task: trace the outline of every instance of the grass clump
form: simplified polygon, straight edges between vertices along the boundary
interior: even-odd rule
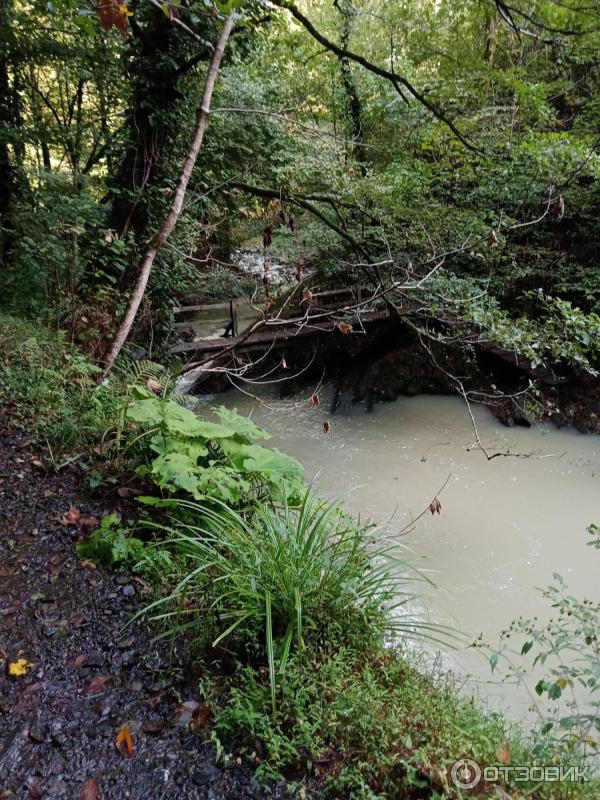
[[[415,625],[414,620],[392,615],[390,604],[393,597],[396,611],[413,597],[410,584],[423,579],[419,573],[385,549],[373,547],[368,527],[361,526],[342,512],[337,504],[318,499],[308,490],[298,508],[258,502],[241,512],[213,500],[211,506],[182,501],[177,506],[185,519],[175,519],[166,541],[179,555],[175,563],[183,573],[170,594],[157,600],[146,611],[166,626],[166,636],[187,632],[214,647],[225,644],[230,652],[251,662],[262,657],[268,668],[272,709],[276,708],[276,681],[284,674],[291,653],[309,653],[324,645],[333,635],[345,631],[347,636],[374,636]]]

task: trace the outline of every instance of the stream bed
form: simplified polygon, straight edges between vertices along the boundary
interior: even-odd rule
[[[380,524],[379,534],[392,539],[427,507],[440,488],[441,514],[421,516],[410,533],[397,539],[410,549],[417,565],[428,571],[436,587],[419,586],[419,598],[412,610],[425,620],[454,626],[470,643],[481,633],[485,641],[496,646],[501,631],[517,616],[548,618],[548,605],[536,587],[546,587],[558,571],[574,596],[600,600],[600,554],[586,545],[586,526],[600,522],[600,438],[552,427],[504,428],[484,407],[473,407],[480,437],[489,452],[525,453],[525,458],[499,456],[488,461],[480,450],[468,450],[474,443],[473,427],[465,405],[459,397],[419,396],[376,405],[373,413],[366,413],[363,405],[343,401],[334,417],[328,414],[332,398],[322,391],[320,406],[311,407],[306,396],[282,400],[272,392],[252,390],[253,398],[238,391],[205,400],[226,405],[250,416],[274,436],[268,443],[298,458],[321,495],[343,499],[350,510]],[[526,717],[530,699],[523,686],[499,684],[481,650],[464,647],[440,654],[444,667],[464,677],[466,690],[516,719]],[[323,421],[330,422],[330,431],[324,434]]]

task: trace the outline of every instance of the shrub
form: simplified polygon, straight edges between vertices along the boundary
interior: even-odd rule
[[[598,765],[600,745],[600,603],[585,598],[579,599],[570,594],[564,580],[558,573],[554,573],[554,583],[541,592],[554,611],[554,616],[547,622],[519,617],[502,634],[498,648],[492,651],[490,658],[492,669],[504,668],[504,679],[526,685],[536,669],[544,671],[531,691],[532,698],[549,701],[547,709],[533,703],[539,719],[535,728],[536,750],[549,752],[565,745],[570,752]],[[600,549],[599,528],[592,524],[588,529],[590,547]],[[523,665],[526,658],[533,660],[529,667]]]
[[[147,463],[138,468],[138,474],[148,477],[167,495],[180,492],[198,499],[215,498],[235,505],[246,501],[252,496],[263,499],[272,497],[290,502],[301,494],[303,483],[303,468],[299,462],[275,449],[270,449],[254,444],[255,440],[268,439],[270,435],[255,425],[251,420],[223,407],[213,409],[219,422],[203,419],[174,400],[163,396],[157,396],[146,388],[135,386],[130,389],[133,402],[126,401],[125,418],[144,430],[137,438],[150,453],[144,452]]]

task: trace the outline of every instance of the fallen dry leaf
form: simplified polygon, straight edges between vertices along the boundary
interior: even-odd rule
[[[323,432],[326,434],[330,431],[330,424],[328,421],[324,421],[322,425]]]
[[[141,489],[131,487],[123,486],[116,489],[117,493],[122,499],[126,499],[140,495],[144,493]]]
[[[71,507],[62,517],[61,522],[65,525],[77,525],[81,516],[81,512],[75,507]]]
[[[86,681],[85,686],[85,693],[90,694],[97,693],[103,691],[107,683],[111,680],[111,676],[102,675],[98,675],[90,678]]]
[[[320,405],[320,399],[319,395],[316,393],[310,397],[309,401],[309,405],[315,407]]]
[[[84,784],[81,790],[80,795],[80,800],[98,800],[100,797],[100,787],[95,779],[89,778]]]
[[[97,518],[92,516],[80,516],[79,520],[79,524],[92,530],[96,528],[99,523]]]
[[[85,666],[87,659],[87,655],[83,654],[81,654],[75,658],[73,662],[73,666],[75,669],[79,669]]]
[[[81,560],[80,563],[80,567],[84,568],[85,569],[93,569],[93,570],[97,569],[97,565],[94,563],[88,560]]]
[[[127,757],[131,757],[133,753],[133,739],[129,727],[126,723],[118,732],[115,741],[118,752],[122,755]]]
[[[200,704],[197,701],[191,700],[190,701],[186,701],[177,707],[175,711],[175,720],[176,724],[187,725],[192,722],[192,720],[198,712],[200,708]]]
[[[148,390],[159,396],[162,392],[162,387],[160,383],[156,380],[152,378],[149,378],[146,384]]]
[[[191,724],[193,729],[197,731],[205,727],[211,717],[211,713],[210,708],[206,705],[204,705],[199,707],[195,714],[193,715]]]
[[[45,788],[42,782],[41,778],[35,776],[31,776],[27,778],[26,783],[27,788],[29,797],[34,798],[38,800],[44,796],[45,792]]]
[[[9,662],[8,667],[8,675],[12,677],[21,677],[26,675],[29,668],[33,665],[26,658],[20,658],[13,662]]]
[[[504,742],[502,747],[496,750],[496,756],[499,761],[504,764],[509,763],[511,759],[511,755],[510,748],[508,742]]]
[[[338,324],[339,331],[343,334],[348,334],[352,332],[354,327],[350,324],[344,323],[343,322]]]

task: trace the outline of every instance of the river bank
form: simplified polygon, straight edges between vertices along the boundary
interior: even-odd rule
[[[389,607],[396,601],[405,607],[426,580],[400,558],[380,571],[381,543],[358,516],[321,499],[305,481],[301,463],[262,442],[270,437],[250,419],[225,408],[191,412],[172,398],[172,378],[156,364],[134,364],[126,382],[117,376],[98,386],[91,363],[62,338],[28,325],[16,342],[10,321],[1,340],[2,408],[6,425],[2,466],[2,615],[8,622],[1,690],[8,735],[2,738],[2,758],[7,767],[8,793],[68,797],[83,791],[133,797],[254,798],[269,790],[272,796],[416,800],[425,797],[457,797],[451,765],[468,756],[483,764],[551,763],[558,750],[570,764],[571,756],[555,741],[517,727],[468,697],[449,673],[414,656],[413,638],[442,632],[417,620],[399,621]],[[124,627],[141,607],[154,600],[170,613],[191,615],[182,630],[174,630],[177,660],[170,661],[164,648],[149,638],[155,631],[169,633],[169,616],[131,628]],[[531,798],[569,797],[568,785],[557,794],[531,783],[526,786]],[[440,519],[446,500],[429,495],[423,513]],[[326,434],[320,419],[309,431],[328,444],[335,434],[336,420]],[[305,397],[298,407],[319,415],[324,408]],[[133,499],[142,491],[151,502],[141,506]],[[516,799],[522,787],[503,783]],[[583,796],[593,797],[594,786],[581,786]],[[309,438],[298,424],[293,434]],[[87,551],[74,550],[81,538]],[[22,434],[28,422],[33,436]],[[486,796],[483,784],[475,796]]]
[[[293,330],[274,338],[275,348],[238,355],[248,362],[243,374],[258,382],[266,375],[278,382],[282,397],[299,394],[323,382],[336,387],[328,411],[333,415],[344,397],[355,403],[364,403],[369,411],[377,403],[424,394],[467,396],[470,403],[485,405],[503,425],[529,427],[540,422],[551,422],[558,427],[572,427],[583,433],[600,434],[600,380],[589,372],[565,364],[537,365],[513,352],[483,340],[461,341],[456,344],[425,338],[400,319],[369,321],[347,333],[339,329],[315,331],[309,340],[294,336]],[[223,392],[236,385],[236,369],[242,361],[231,363],[229,378],[227,372],[230,354],[219,363],[221,369],[203,374],[198,370],[193,391],[200,395]],[[207,320],[204,312],[189,322],[201,337],[218,340],[226,324],[221,318],[224,312],[218,311]],[[246,306],[245,324],[252,322],[252,310]],[[188,376],[186,386],[194,385]],[[253,369],[251,362],[252,357],[257,362]]]

